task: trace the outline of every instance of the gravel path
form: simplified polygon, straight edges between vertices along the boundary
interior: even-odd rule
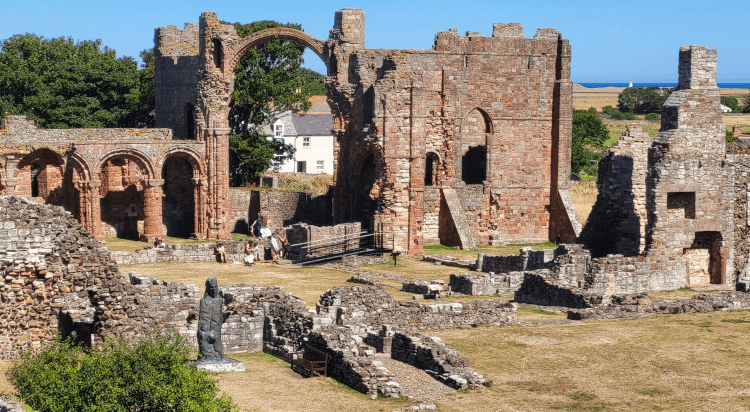
[[[377,360],[383,362],[383,366],[387,368],[389,372],[393,374],[395,379],[402,387],[404,396],[407,396],[413,400],[435,400],[441,398],[446,394],[455,393],[455,390],[441,383],[433,378],[424,371],[406,363],[391,359],[388,355],[382,354],[376,355]]]

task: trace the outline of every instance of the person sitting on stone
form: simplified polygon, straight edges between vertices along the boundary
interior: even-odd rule
[[[246,255],[244,260],[246,266],[253,266],[255,265],[255,261],[254,242],[249,241],[246,243],[245,250]]]
[[[166,248],[166,243],[163,239],[159,239],[158,242],[159,242],[157,248]]]
[[[227,260],[225,248],[223,244],[224,243],[217,243],[214,249],[215,254],[218,254],[220,258],[220,263],[227,263]]]

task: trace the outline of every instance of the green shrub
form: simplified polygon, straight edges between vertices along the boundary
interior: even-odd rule
[[[175,331],[169,334],[151,333],[134,345],[130,345],[124,338],[108,339],[102,348],[85,349],[73,344],[73,339],[60,340],[43,348],[36,356],[29,351],[7,371],[8,380],[17,388],[20,398],[28,405],[40,412],[60,412],[139,411],[158,412],[175,411],[194,412],[205,411],[226,412],[238,410],[227,395],[217,396],[219,390],[208,372],[198,371],[195,366],[188,364],[191,348],[185,339]]]
[[[660,119],[660,115],[656,113],[649,113],[644,116],[645,120],[652,121],[659,121]]]
[[[612,119],[617,120],[635,120],[635,116],[633,112],[627,111],[623,112],[618,109],[611,106],[606,106],[602,108],[602,112],[606,115]]]

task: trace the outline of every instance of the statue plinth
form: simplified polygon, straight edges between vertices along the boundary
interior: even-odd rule
[[[226,357],[219,361],[200,361],[195,364],[198,370],[203,370],[211,372],[223,373],[230,372],[243,372],[247,370],[244,363],[238,360]]]

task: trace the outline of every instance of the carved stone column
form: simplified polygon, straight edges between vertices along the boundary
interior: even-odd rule
[[[205,223],[207,220],[207,216],[205,215],[206,209],[205,187],[206,183],[205,179],[197,178],[193,178],[192,181],[194,192],[194,232],[190,235],[191,239],[205,239],[207,235],[206,230]]]
[[[144,229],[144,233],[141,237],[141,241],[152,242],[157,238],[164,238],[162,216],[162,197],[163,192],[162,187],[164,183],[164,179],[151,179],[146,181],[146,187],[144,190],[144,210],[145,216]]]
[[[87,192],[88,196],[88,203],[90,210],[90,215],[88,221],[89,225],[86,227],[89,232],[100,241],[105,241],[105,237],[102,231],[101,216],[101,208],[100,193],[99,189],[102,182],[97,180],[88,181],[88,188]]]

